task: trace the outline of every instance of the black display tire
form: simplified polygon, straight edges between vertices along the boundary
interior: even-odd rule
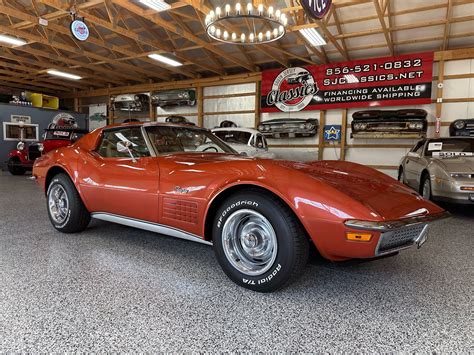
[[[286,286],[301,275],[307,262],[309,251],[308,237],[300,223],[290,209],[276,197],[259,190],[247,190],[233,195],[223,202],[216,214],[213,224],[213,242],[215,254],[220,265],[227,276],[238,285],[259,292],[273,292]],[[242,272],[231,263],[224,249],[223,232],[227,220],[239,210],[253,211],[265,217],[275,232],[277,244],[275,261],[268,261],[269,270],[255,277]]]
[[[90,214],[87,210],[81,198],[69,176],[63,173],[61,173],[54,176],[49,185],[47,191],[47,209],[49,218],[55,229],[64,233],[75,233],[83,231],[89,225],[91,218]],[[52,214],[51,209],[49,205],[50,197],[55,187],[61,188],[66,192],[68,203],[68,207],[67,216],[64,221],[57,222]]]
[[[405,184],[405,176],[403,167],[400,167],[398,173],[398,181],[404,184]]]
[[[16,157],[12,157],[8,159],[7,165],[8,171],[13,175],[24,175],[26,171],[26,169],[21,166],[18,165],[22,163],[21,162],[20,159]]]

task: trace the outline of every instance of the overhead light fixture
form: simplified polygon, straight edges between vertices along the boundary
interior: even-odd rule
[[[148,55],[148,57],[154,60],[159,61],[163,63],[167,64],[174,67],[182,66],[183,64],[175,60],[159,54],[152,54]]]
[[[74,80],[79,80],[83,78],[80,76],[64,72],[52,69],[48,70],[47,71],[48,74],[61,77]]]
[[[22,46],[27,44],[27,42],[21,39],[5,35],[0,35],[0,42],[2,42],[17,46]]]
[[[209,37],[218,41],[231,44],[260,44],[272,42],[281,38],[285,35],[288,22],[287,16],[282,11],[271,6],[267,8],[261,3],[255,8],[251,2],[249,2],[245,7],[238,2],[233,8],[227,3],[224,8],[217,7],[209,12],[206,16],[205,21],[206,31]],[[251,28],[248,32],[241,32],[233,30],[245,27]],[[261,31],[256,30],[261,29]]]
[[[321,35],[313,28],[303,28],[305,29],[300,29],[299,31],[306,39],[311,45],[315,47],[320,46],[326,45],[327,43]]]
[[[163,1],[157,0],[140,0],[140,4],[141,3],[157,11],[158,12],[165,11],[171,8],[171,6],[167,3]]]

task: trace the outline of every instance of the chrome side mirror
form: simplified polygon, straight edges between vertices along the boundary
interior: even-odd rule
[[[129,141],[119,141],[116,147],[118,152],[123,153],[128,153],[132,159],[133,162],[136,162],[136,160],[130,148],[132,145],[133,144]]]
[[[414,152],[408,152],[407,156],[413,158],[420,158],[420,155],[418,153]]]

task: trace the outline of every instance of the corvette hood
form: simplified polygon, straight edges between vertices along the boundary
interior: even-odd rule
[[[456,158],[446,158],[442,159],[438,158],[433,158],[432,161],[442,167],[446,172],[451,173],[474,173],[474,157],[458,157]]]
[[[334,161],[323,161],[310,163],[282,162],[282,164],[305,173],[353,199],[362,204],[379,217],[385,220],[392,220],[426,214],[427,213],[438,213],[443,211],[442,209],[430,202],[425,200],[418,194],[414,191],[402,185],[395,180],[386,175],[369,168],[354,163]]]

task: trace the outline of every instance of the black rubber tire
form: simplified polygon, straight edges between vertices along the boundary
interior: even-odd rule
[[[248,191],[235,194],[228,198],[219,208],[214,219],[212,232],[214,249],[217,259],[226,275],[237,284],[245,288],[260,292],[273,292],[286,286],[301,275],[308,259],[309,251],[308,238],[303,228],[290,209],[278,199],[259,190],[246,190]],[[278,251],[275,261],[268,271],[258,276],[249,276],[236,269],[228,260],[223,249],[222,234],[222,229],[229,216],[241,209],[251,209],[265,216],[271,224],[275,231],[278,245]]]
[[[12,157],[8,159],[7,165],[8,171],[13,175],[24,175],[26,171],[26,169],[17,165],[21,164],[20,159],[16,157]]]
[[[423,191],[425,183],[425,181],[428,181],[430,190],[429,197],[426,199],[431,200],[433,200],[432,190],[431,183],[429,175],[425,173],[422,177],[420,186],[420,190],[419,192],[425,199],[425,196],[423,196]]]
[[[48,186],[46,204],[49,218],[54,228],[63,233],[73,233],[80,232],[86,229],[91,219],[90,213],[87,210],[83,203],[81,198],[69,176],[63,173],[61,173],[54,176]],[[66,192],[69,202],[69,212],[66,221],[61,224],[57,224],[51,216],[51,214],[48,203],[50,191],[55,184],[60,184]]]
[[[404,177],[404,171],[403,167],[400,167],[398,173],[398,181],[404,184],[405,184]]]

